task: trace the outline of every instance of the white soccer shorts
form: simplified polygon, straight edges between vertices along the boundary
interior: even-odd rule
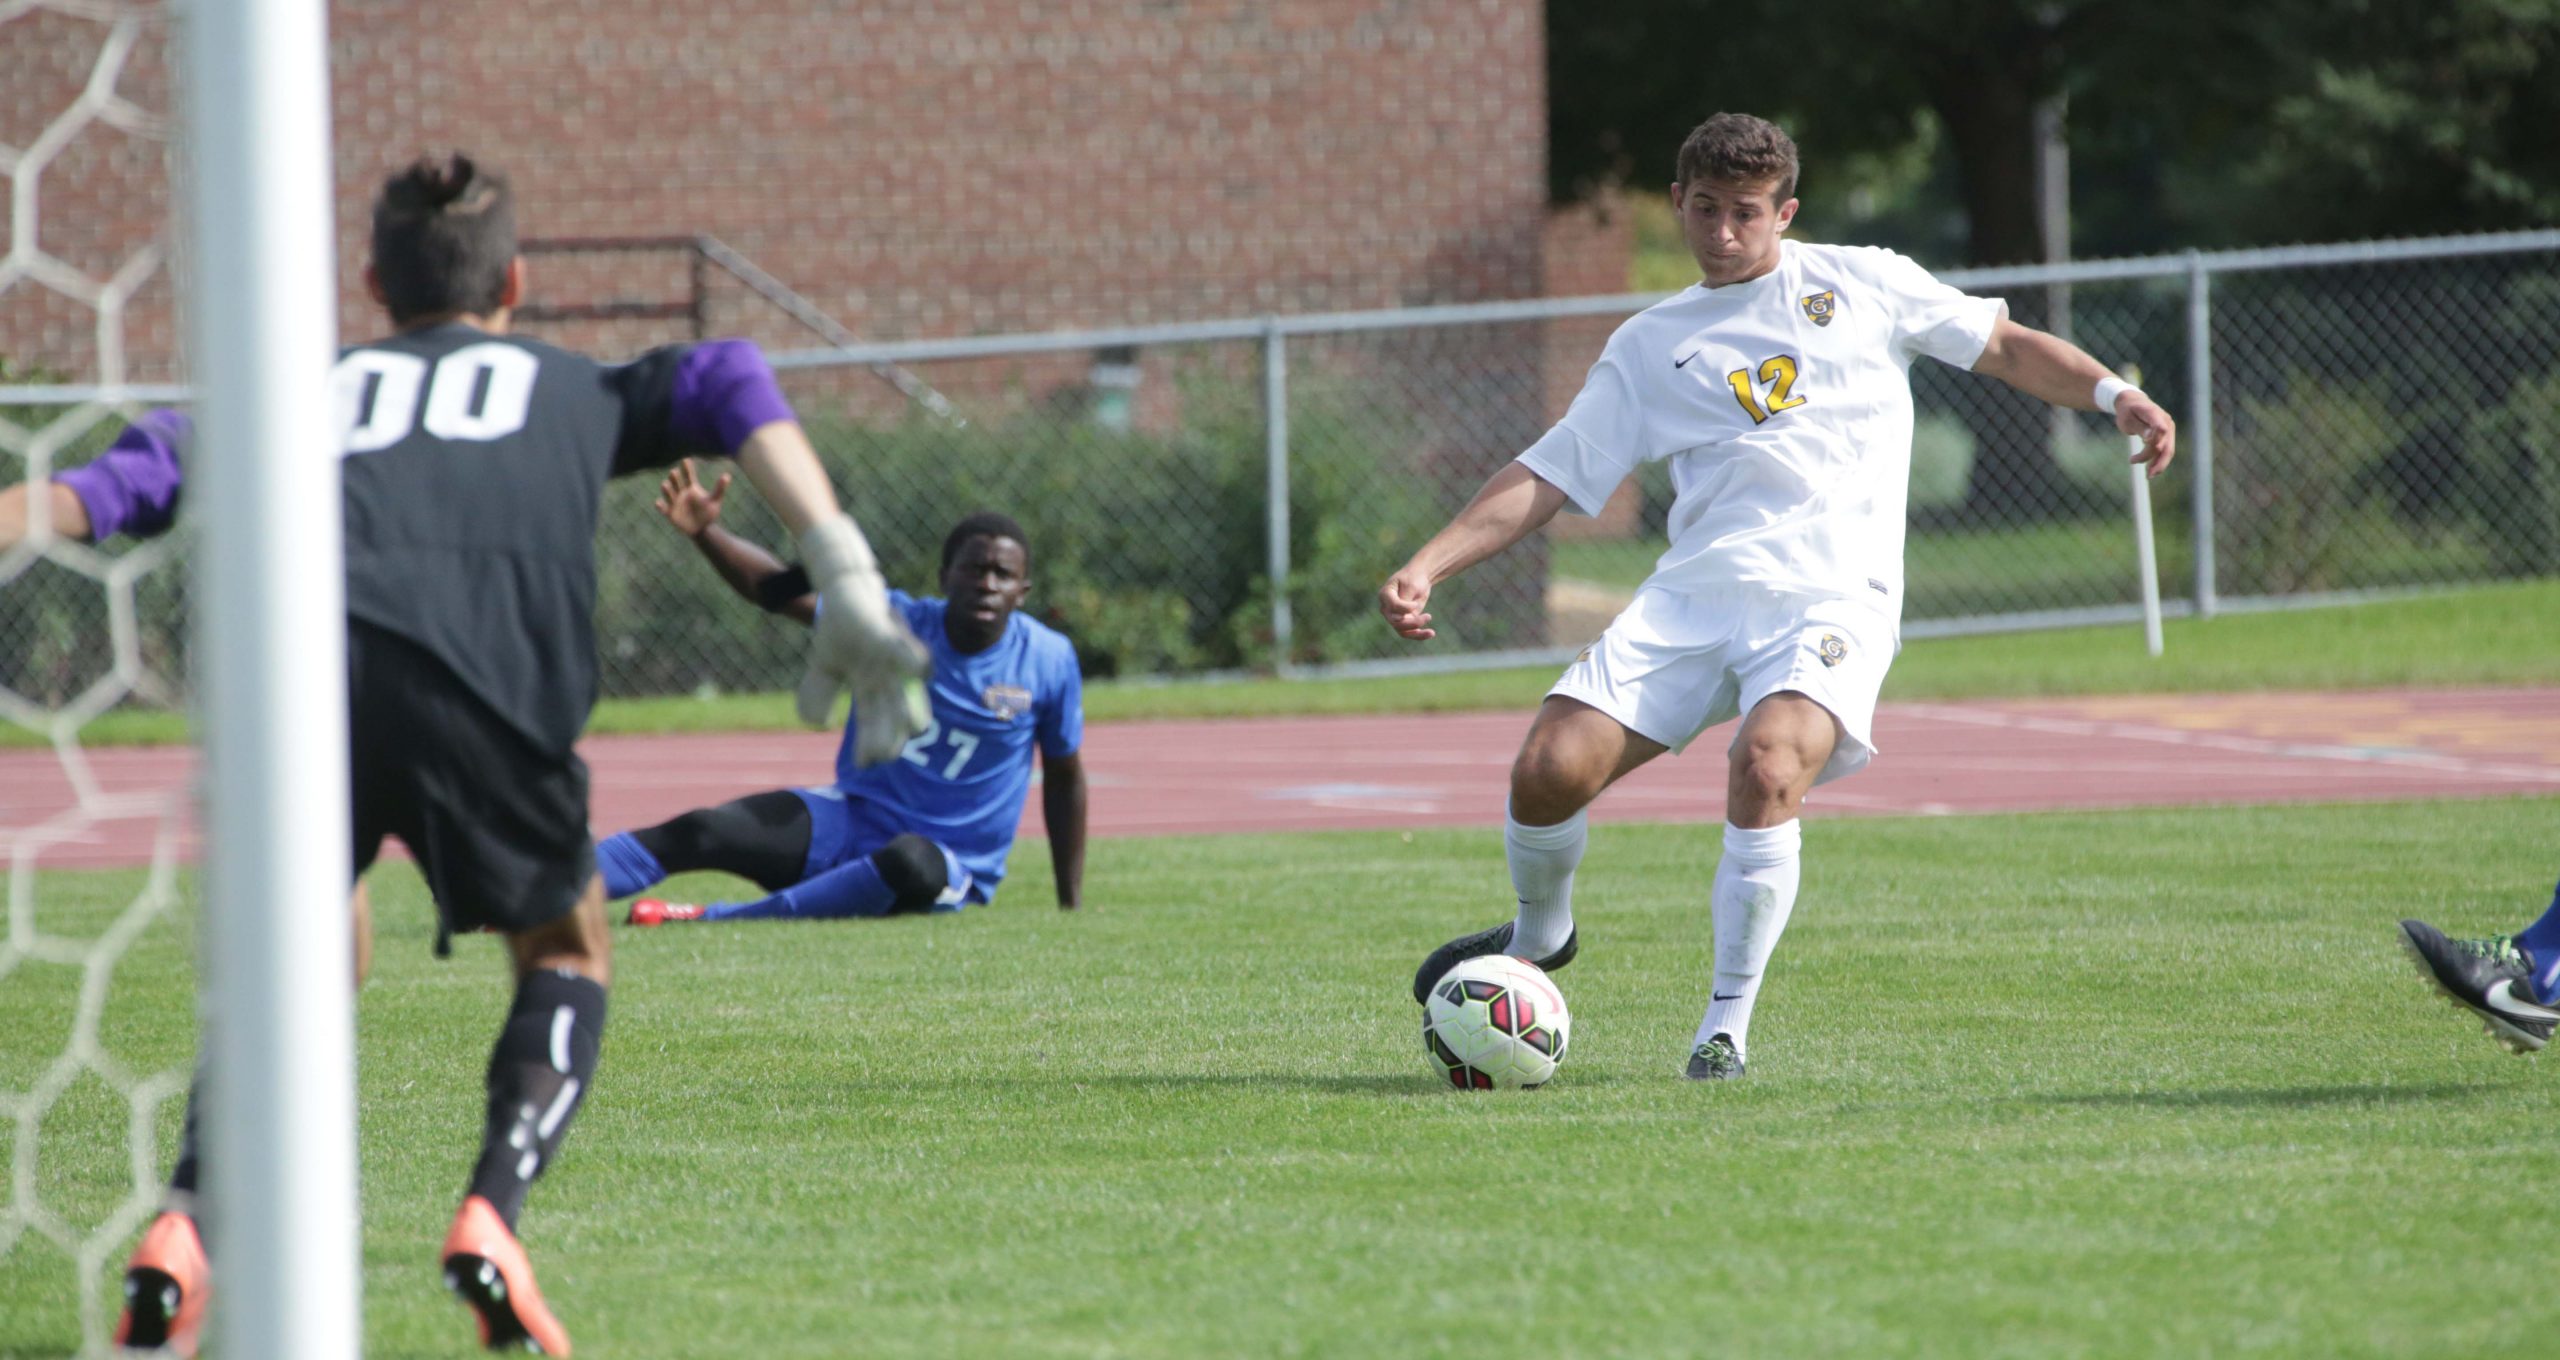
[[[1807,695],[1834,715],[1845,733],[1815,783],[1825,783],[1862,770],[1875,754],[1871,720],[1883,680],[1900,643],[1896,621],[1856,601],[1777,593],[1741,584],[1680,590],[1646,587],[1562,676],[1549,693],[1578,700],[1678,754],[1709,727],[1735,719],[1775,692],[1790,691]]]

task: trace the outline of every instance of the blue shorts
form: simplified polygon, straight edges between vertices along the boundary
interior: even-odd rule
[[[794,789],[809,812],[811,827],[810,844],[801,877],[802,882],[854,860],[868,856],[910,829],[896,820],[893,809],[868,799],[849,798],[835,785]],[[994,888],[968,873],[949,846],[933,841],[944,860],[947,883],[961,886],[955,899],[935,905],[933,911],[956,911],[968,905],[989,903]]]

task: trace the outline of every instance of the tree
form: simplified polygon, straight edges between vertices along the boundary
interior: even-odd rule
[[[2325,12],[2356,0],[2273,0],[2241,7],[2222,0],[2169,0],[2140,7],[2077,0],[1558,0],[1549,6],[1551,189],[1571,200],[1606,182],[1656,186],[1667,181],[1678,143],[1692,125],[1717,108],[1755,111],[1787,125],[1813,161],[1809,179],[1851,157],[1891,153],[1930,123],[1949,162],[1966,231],[1963,263],[2001,266],[2041,258],[2033,173],[2035,109],[2058,95],[2070,98],[2072,143],[2106,153],[2109,171],[2195,158],[2226,164],[2232,140],[2266,125],[2280,100],[2309,87],[2317,60],[2304,45],[2314,31],[2337,25]],[[2560,0],[2453,0],[2458,6],[2560,6]]]
[[[2260,240],[2300,239],[2307,221],[2320,240],[2547,226],[2560,221],[2560,83],[2560,0],[2436,0],[2427,4],[2334,4],[2330,31],[2271,104],[2268,118],[2232,177],[2228,199],[2243,204],[2242,226]]]
[[[1574,0],[1549,6],[1553,185],[1565,196],[1609,180],[1666,181],[1679,141],[1701,116],[1719,107],[1756,111],[1787,126],[1807,152],[1809,186],[1838,173],[1857,155],[1888,153],[1933,121],[1951,176],[1964,227],[1964,263],[2011,264],[2044,258],[2036,165],[2038,108],[2070,94],[2075,111],[2144,99],[2169,83],[2149,64],[2177,34],[2221,40],[2214,62],[2246,65],[2241,21],[2193,0],[2173,0],[2169,8],[2012,0],[1765,0],[1710,4],[1703,0]],[[1992,396],[1969,504],[1974,513],[2008,518],[2052,512],[2063,500],[2036,402],[2005,390]],[[2011,299],[2019,321],[2043,324],[2041,294]]]
[[[1549,4],[1551,189],[1570,200],[1605,182],[1659,188],[1687,129],[1717,108],[1755,111],[1783,123],[1808,150],[1810,187],[1847,160],[1893,153],[1933,126],[1964,223],[1963,264],[2003,265],[2041,258],[2034,198],[2032,116],[2042,101],[2068,96],[2078,254],[2551,225],[2560,214],[2560,0],[2170,0],[2132,6],[2052,0],[1555,0]]]
[[[2560,60],[2560,0],[2167,0],[2136,6],[2053,0],[1556,0],[1549,5],[1552,187],[1565,198],[1607,181],[1660,185],[1688,128],[1717,108],[1757,111],[1787,126],[1807,152],[1806,199],[1839,201],[1842,169],[1932,135],[1961,224],[1962,263],[1992,266],[2041,259],[2033,125],[2039,105],[2067,98],[2073,160],[2073,244],[2105,254],[2548,224],[2560,220]],[[1974,511],[2006,517],[2051,508],[2055,490],[2037,422],[2022,408],[1994,421],[1976,464]],[[2020,321],[2040,323],[2042,297],[2012,297]]]

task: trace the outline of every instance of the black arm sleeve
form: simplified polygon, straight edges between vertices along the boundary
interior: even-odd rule
[[[691,448],[679,437],[675,415],[675,391],[679,368],[690,346],[676,345],[650,351],[627,363],[607,370],[608,379],[622,399],[623,415],[611,470],[613,477],[668,466],[687,454],[711,450]]]
[[[776,613],[785,612],[794,602],[812,593],[812,582],[804,566],[792,563],[781,571],[765,577],[756,584],[756,601],[763,610]]]

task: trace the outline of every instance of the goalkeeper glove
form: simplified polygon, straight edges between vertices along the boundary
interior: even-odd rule
[[[851,688],[856,724],[855,765],[866,767],[895,757],[907,742],[924,729],[931,718],[919,677],[930,655],[889,606],[884,583],[869,545],[849,515],[840,513],[806,528],[799,536],[800,553],[821,606],[815,625],[808,665],[797,692],[797,711],[803,722],[822,726],[828,719],[838,689]]]

